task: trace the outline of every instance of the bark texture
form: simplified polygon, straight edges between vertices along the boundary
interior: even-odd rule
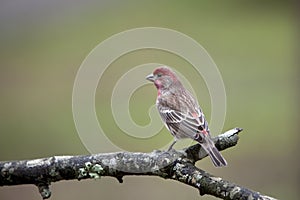
[[[56,156],[45,158],[30,160],[0,162],[0,186],[4,186],[24,184],[33,184],[37,186],[43,199],[47,199],[52,195],[49,186],[52,182],[76,179],[78,180],[91,178],[96,179],[102,176],[109,176],[117,178],[121,184],[123,181],[122,177],[126,175],[142,175],[157,176],[182,182],[198,189],[201,195],[209,194],[224,199],[253,199],[270,200],[275,198],[268,197],[224,180],[195,167],[195,162],[207,156],[206,152],[198,144],[180,151],[172,150],[167,152],[163,151],[154,151],[150,153],[122,152],[97,154],[93,155],[65,156]],[[214,139],[216,146],[220,151],[236,145],[238,141],[238,134],[242,129],[236,128],[220,135]]]

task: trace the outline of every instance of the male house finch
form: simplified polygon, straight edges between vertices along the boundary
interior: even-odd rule
[[[213,163],[216,167],[226,166],[227,164],[226,160],[222,156],[215,146],[211,138],[209,129],[208,124],[200,107],[195,99],[188,90],[186,90],[178,78],[172,70],[166,67],[160,67],[155,69],[153,73],[147,76],[146,79],[154,83],[158,91],[158,97],[157,95],[156,105],[162,119],[165,125],[174,137],[174,141],[169,148],[170,151],[178,139],[186,138],[190,138],[198,142],[202,147],[207,152],[211,159]]]

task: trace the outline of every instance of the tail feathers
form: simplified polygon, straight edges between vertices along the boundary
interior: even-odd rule
[[[207,152],[211,159],[213,163],[216,167],[222,167],[227,165],[227,163],[226,161],[215,146],[213,142],[210,140],[205,140],[200,143],[202,147]]]
[[[208,153],[213,163],[216,167],[220,167],[228,165],[227,164],[227,162],[226,161],[220,153],[216,148],[217,147],[211,147],[213,148],[209,149]]]

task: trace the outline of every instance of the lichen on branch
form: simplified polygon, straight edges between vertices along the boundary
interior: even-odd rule
[[[31,160],[11,161],[0,162],[0,186],[4,186],[26,184],[33,184],[37,186],[43,199],[49,198],[51,194],[49,186],[52,182],[75,179],[79,180],[84,179],[97,179],[103,176],[108,176],[115,177],[122,184],[124,175],[141,175],[158,176],[164,178],[176,180],[196,188],[199,190],[201,195],[208,194],[225,199],[273,199],[270,197],[266,197],[242,187],[213,176],[202,170],[194,166],[195,162],[207,156],[206,152],[197,144],[180,151],[173,150],[169,151],[161,151],[157,150],[150,153],[128,152],[103,153],[101,154],[72,156],[56,156],[45,158]],[[238,134],[242,129],[235,128],[214,138],[215,145],[220,151],[236,145],[238,141]]]

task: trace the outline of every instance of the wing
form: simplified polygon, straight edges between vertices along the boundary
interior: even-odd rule
[[[204,132],[209,133],[208,127],[208,123],[207,123],[203,114],[200,108],[196,109],[197,110],[192,110],[192,112],[186,112],[186,113],[179,111],[167,109],[164,109],[160,108],[160,113],[162,118],[165,122],[167,127],[169,130],[175,137],[180,138],[185,138],[198,139],[200,135],[198,134]]]

